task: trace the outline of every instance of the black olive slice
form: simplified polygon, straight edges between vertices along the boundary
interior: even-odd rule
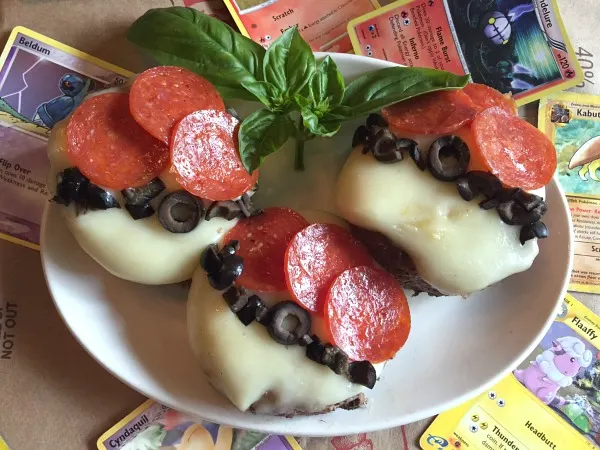
[[[468,179],[465,177],[463,177],[458,179],[456,183],[459,194],[465,201],[472,201],[475,195],[471,188]]]
[[[223,267],[217,272],[208,273],[208,278],[211,286],[217,290],[224,290],[230,287],[241,275],[243,271],[243,259],[236,255],[223,258]]]
[[[528,211],[531,211],[542,204],[544,201],[542,197],[519,189],[517,193],[515,194],[514,199],[518,204]]]
[[[490,210],[496,208],[500,203],[497,198],[494,198],[490,199],[482,200],[479,204],[480,208],[484,210]]]
[[[310,335],[306,334],[299,339],[298,344],[301,346],[307,346],[313,342],[313,340]]]
[[[164,183],[159,178],[155,178],[144,186],[124,189],[120,192],[125,199],[127,204],[134,205],[140,205],[147,204],[151,200],[158,196],[165,188]]]
[[[89,181],[76,167],[66,168],[62,173],[58,174],[57,179],[56,194],[53,199],[54,202],[67,206],[68,206],[73,202],[77,202],[81,201],[81,192],[87,188]]]
[[[494,198],[502,189],[502,184],[498,178],[489,172],[481,171],[470,171],[467,175],[469,185],[475,196],[482,194],[487,198]]]
[[[211,244],[205,249],[201,255],[200,262],[201,267],[208,273],[216,273],[220,271],[223,266],[222,260],[217,250],[217,246],[215,244]]]
[[[341,351],[341,350],[336,347],[330,345],[330,344],[326,344],[328,345],[325,345],[325,350],[323,353],[322,360],[322,364],[326,365],[326,366],[330,367],[334,366],[337,353]]]
[[[244,325],[247,326],[254,321],[261,322],[267,314],[267,308],[259,297],[253,294],[248,300],[247,304],[239,311],[237,312],[237,316]]]
[[[522,190],[519,188],[503,188],[493,197],[495,198],[501,203],[507,202],[514,199]]]
[[[367,117],[366,122],[366,126],[368,129],[372,129],[376,127],[381,128],[386,128],[388,125],[387,121],[379,114],[375,113],[372,113]]]
[[[297,344],[299,339],[310,331],[311,323],[311,318],[308,312],[302,308],[297,303],[290,301],[285,301],[279,303],[272,308],[270,312],[270,322],[266,329],[275,341],[283,345],[288,345]]]
[[[233,201],[219,201],[211,204],[208,209],[206,215],[205,220],[210,221],[211,219],[219,217],[229,221],[234,219],[243,217],[244,215],[239,206],[237,202]]]
[[[89,181],[81,172],[77,167],[71,167],[64,170],[59,176],[62,179],[67,181],[81,184],[89,182]]]
[[[78,215],[81,209],[85,212],[89,209],[94,210],[106,210],[112,208],[121,208],[116,198],[109,192],[96,185],[92,184],[76,167],[66,169],[58,175],[56,194],[53,198],[54,202],[67,206],[74,202]]]
[[[138,205],[126,203],[125,206],[126,209],[134,220],[138,220],[152,216],[155,212],[154,208],[148,203]]]
[[[509,201],[501,204],[496,208],[502,220],[509,225],[526,225],[538,221],[545,214],[547,207],[545,203],[542,203],[530,211],[528,211],[514,200]]]
[[[243,216],[247,218],[252,216],[253,215],[253,208],[251,198],[247,193],[246,193],[242,195],[240,199],[236,201],[236,202],[239,207],[240,211],[243,215]]]
[[[316,336],[312,336],[313,342],[307,345],[306,350],[306,356],[313,361],[319,364],[322,364],[323,355],[325,351],[325,347]]]
[[[470,152],[465,142],[457,136],[450,135],[439,138],[433,142],[429,150],[428,159],[428,167],[434,177],[441,181],[453,181],[466,174],[470,159]]]
[[[367,143],[368,141],[369,133],[367,129],[364,125],[362,125],[358,127],[354,133],[352,140],[352,146],[353,148],[358,146],[359,145],[363,145]],[[363,153],[367,153],[368,152],[363,149]]]
[[[374,366],[368,361],[360,361],[356,362],[349,363],[348,373],[349,371],[349,378],[351,382],[359,384],[371,389],[373,388],[376,382],[377,375]]]
[[[210,285],[215,289],[221,291],[226,289],[230,287],[235,281],[238,277],[234,276],[231,272],[218,272],[216,273],[209,273],[208,278]]]
[[[249,296],[243,288],[237,288],[236,286],[232,286],[224,292],[222,296],[226,301],[230,308],[232,312],[236,313],[247,305],[249,300]]]
[[[333,365],[330,365],[329,368],[339,375],[348,375],[349,369],[349,359],[347,355],[343,351],[339,350],[337,354],[335,355],[335,359]]]
[[[421,171],[425,171],[427,167],[427,162],[425,157],[415,141],[410,139],[402,138],[398,139],[396,143],[400,150],[404,151],[408,151],[409,155],[414,162]]]
[[[221,251],[222,255],[234,255],[240,248],[240,242],[237,240],[230,240],[223,248]]]
[[[254,295],[249,298],[249,302],[255,301],[254,298],[258,299],[255,312],[255,320],[259,323],[265,326],[268,326],[271,320],[270,311],[266,305],[262,302],[258,296]]]
[[[221,257],[223,264],[222,271],[228,271],[233,274],[237,274],[237,277],[239,277],[243,270],[243,258],[237,255],[233,254],[229,254],[222,252]]]
[[[536,238],[541,239],[547,238],[549,233],[547,228],[545,224],[540,221],[533,222],[535,223],[525,225],[521,228],[520,235],[520,241],[523,246],[526,241]]]
[[[388,129],[381,129],[375,136],[370,146],[370,148],[376,160],[383,163],[393,163],[403,160],[403,155],[401,149],[397,144],[397,140]]]
[[[182,190],[171,193],[165,196],[161,201],[158,212],[158,217],[161,224],[165,229],[173,233],[187,233],[195,229],[204,214],[204,208],[200,200],[196,197],[187,192]]]
[[[112,208],[121,208],[118,202],[113,195],[98,186],[90,183],[85,190],[85,207],[92,210],[106,210]]]

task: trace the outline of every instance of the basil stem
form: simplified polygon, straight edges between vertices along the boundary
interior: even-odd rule
[[[304,164],[304,153],[305,141],[304,137],[305,129],[302,116],[301,118],[300,116],[296,138],[296,147],[295,156],[294,169],[298,171],[302,171],[305,169]]]

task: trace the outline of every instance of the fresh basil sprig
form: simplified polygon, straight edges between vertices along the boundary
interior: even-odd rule
[[[458,76],[447,72],[421,68],[391,67],[364,74],[347,85],[333,59],[328,56],[317,65],[314,54],[295,28],[287,29],[267,50],[250,39],[241,35],[225,24],[192,8],[172,7],[150,10],[133,23],[128,33],[129,40],[146,50],[161,64],[184,67],[206,78],[213,83],[225,98],[259,101],[267,107],[248,116],[241,124],[239,134],[241,160],[250,174],[261,165],[265,157],[281,148],[291,136],[297,139],[296,168],[302,168],[304,141],[320,136],[328,137],[336,134],[344,121],[360,117],[409,98],[438,90],[463,88],[469,80],[468,76]],[[296,127],[290,116],[293,111],[300,113],[301,119]]]

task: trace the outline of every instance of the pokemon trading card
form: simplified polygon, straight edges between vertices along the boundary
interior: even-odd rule
[[[551,140],[556,148],[558,165],[556,175],[564,190],[568,200],[572,218],[574,237],[574,260],[569,289],[577,292],[600,293],[600,96],[564,92],[546,97],[540,100],[538,119],[538,126]]]
[[[98,439],[97,446],[99,450],[159,450],[163,449],[194,450],[198,449],[207,450],[302,450],[297,442],[292,438],[280,436],[272,436],[257,432],[236,429],[192,418],[161,404],[148,400],[105,433]]]
[[[533,351],[511,374],[479,396],[458,407],[439,415],[421,437],[420,445],[423,450],[454,449],[487,450],[593,450],[600,442],[600,319],[573,297],[567,294],[557,316],[548,331]]]
[[[210,16],[218,19],[226,23],[231,26],[235,27],[235,24],[223,0],[183,0],[184,6],[190,7]]]
[[[353,20],[348,24],[348,31],[356,54],[382,59],[413,67],[426,67],[449,71],[461,75],[470,74],[473,82],[489,85],[503,93],[512,93],[519,106],[533,101],[552,92],[557,92],[576,85],[582,81],[583,74],[563,25],[555,0],[401,0]]]
[[[273,41],[289,28],[297,26],[300,33],[314,51],[345,52],[352,51],[352,46],[347,31],[348,22],[354,18],[375,10],[379,6],[376,0],[224,0],[241,33],[268,48]]]
[[[40,227],[43,209],[48,197],[46,182],[48,163],[46,148],[50,131],[57,122],[63,119],[92,91],[124,83],[131,73],[46,37],[22,27],[17,27],[12,32],[0,58],[0,237],[35,249],[39,248]]]

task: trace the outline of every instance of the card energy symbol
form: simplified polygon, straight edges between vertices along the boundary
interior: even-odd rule
[[[436,445],[439,446],[437,450],[441,450],[444,448],[448,446],[448,441],[442,437],[438,436],[429,435],[427,439],[427,444],[428,444],[433,447]]]

